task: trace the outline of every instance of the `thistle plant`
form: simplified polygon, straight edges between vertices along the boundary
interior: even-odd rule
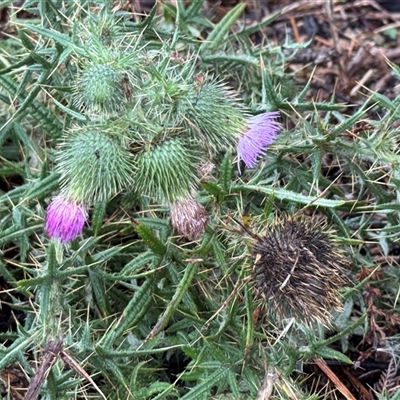
[[[195,78],[191,90],[188,94],[188,98],[180,105],[179,112],[183,114],[183,126],[190,131],[193,138],[198,139],[203,142],[203,146],[210,146],[214,153],[219,150],[233,148],[237,146],[238,137],[245,129],[248,112],[238,98],[237,94],[223,82],[212,80],[204,82],[197,82]],[[201,80],[206,79],[202,76]]]
[[[396,267],[381,270],[391,278],[372,281],[383,295],[373,297],[375,286],[364,302],[366,273],[389,260],[397,248],[400,220],[398,211],[400,158],[396,145],[399,100],[374,93],[363,106],[344,107],[333,99],[322,103],[309,98],[311,81],[297,93],[281,87],[285,79],[300,85],[295,72],[287,74],[291,53],[305,44],[252,43],[255,31],[264,29],[276,15],[250,26],[239,21],[246,5],[241,1],[218,22],[210,22],[201,1],[158,2],[148,15],[132,15],[122,2],[22,2],[35,19],[20,18],[0,47],[0,106],[1,138],[0,198],[2,315],[0,330],[0,367],[3,376],[17,372],[25,378],[23,392],[33,383],[43,398],[69,397],[149,400],[218,398],[255,399],[271,394],[270,398],[307,398],[294,382],[296,366],[321,357],[348,363],[354,355],[353,333],[367,339],[392,327],[400,278]],[[251,240],[230,222],[235,218],[259,227],[259,233]],[[335,234],[312,218],[274,217],[278,213],[294,216],[298,210],[325,217]],[[348,279],[349,264],[361,278],[356,291],[350,288],[354,279]],[[235,160],[249,168],[239,174]],[[2,382],[13,394],[13,381]],[[59,352],[47,351],[55,341]]]
[[[200,73],[195,74],[193,57],[175,60],[163,49],[156,55],[146,52],[145,48],[139,51],[139,43],[131,44],[137,70],[143,71],[140,77],[130,64],[133,56],[123,56],[127,51],[118,53],[95,41],[88,53],[89,60],[76,76],[75,104],[93,120],[91,124],[67,132],[57,158],[57,169],[61,176],[61,188],[72,199],[89,205],[99,201],[107,201],[121,191],[132,191],[148,198],[152,202],[173,207],[172,222],[178,232],[185,234],[189,238],[198,238],[206,223],[205,208],[192,198],[200,187],[201,167],[206,161],[217,157],[221,149],[234,151],[239,144],[239,152],[249,152],[246,140],[254,147],[256,142],[260,142],[253,158],[257,157],[276,134],[280,125],[272,120],[277,114],[269,114],[253,128],[257,137],[245,131],[249,117],[244,104],[240,102],[237,94],[224,83]],[[179,223],[175,215],[181,205],[182,219]],[[195,219],[201,214],[200,221]]]

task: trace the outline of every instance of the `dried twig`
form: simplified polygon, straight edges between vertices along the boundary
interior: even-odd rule
[[[258,391],[256,400],[269,400],[272,394],[274,385],[274,381],[278,378],[277,377],[276,373],[272,371],[267,368],[264,379],[262,385]]]
[[[29,388],[23,400],[36,400],[40,393],[42,387],[50,370],[57,360],[64,344],[60,341],[49,341],[46,346],[44,350],[44,355],[41,363],[35,375],[31,381]]]
[[[349,400],[357,400],[350,392],[347,388],[340,380],[337,376],[329,367],[323,359],[319,358],[318,359],[314,359],[314,361],[318,366],[327,376],[332,382],[339,391]]]
[[[79,364],[75,359],[71,357],[68,351],[63,349],[63,345],[62,341],[49,341],[45,347],[43,359],[35,375],[30,383],[28,391],[23,400],[36,400],[39,396],[42,387],[52,367],[59,358],[62,358],[65,364],[79,375],[91,383],[91,384],[99,393],[104,400],[107,400],[105,396],[90,376]]]

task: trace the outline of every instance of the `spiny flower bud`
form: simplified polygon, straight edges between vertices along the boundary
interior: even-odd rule
[[[80,234],[87,219],[87,212],[85,207],[83,204],[69,198],[63,194],[58,195],[60,196],[55,197],[47,208],[45,228],[51,239],[58,239],[64,243],[73,240]]]
[[[161,142],[143,146],[141,152],[136,155],[136,163],[137,171],[135,177],[135,186],[138,193],[147,195],[158,201],[172,203],[181,197],[187,197],[190,192],[197,187],[199,178],[198,177],[196,171],[200,161],[197,151],[191,148],[181,139],[174,138],[165,140]]]
[[[329,326],[331,316],[329,310],[340,310],[342,305],[339,290],[349,282],[346,273],[350,263],[348,258],[344,256],[328,233],[324,231],[320,223],[312,219],[286,217],[272,226],[266,236],[258,238],[253,250],[253,254],[255,261],[253,272],[254,285],[257,297],[266,299],[266,310],[277,311],[279,317],[295,317],[304,322],[315,320]]]
[[[279,117],[279,112],[266,112],[250,119],[248,128],[239,139],[238,148],[238,168],[241,159],[245,162],[246,167],[251,168],[256,165],[258,157],[264,154],[266,147],[274,142],[281,127],[281,124],[274,120],[274,119]]]
[[[82,71],[77,80],[77,84],[75,90],[75,102],[78,107],[84,109],[88,114],[102,116],[102,114],[113,115],[124,109],[130,98],[132,90],[128,74],[121,69],[109,63],[91,63]]]
[[[121,190],[133,184],[134,167],[133,162],[133,157],[126,147],[125,139],[117,136],[110,136],[107,130],[101,131],[97,128],[86,127],[75,132],[70,132],[59,152],[57,169],[61,175],[62,185],[72,198],[88,203],[99,201],[105,201],[116,194]]]
[[[235,93],[222,83],[213,81],[199,85],[195,84],[190,98],[190,102],[182,102],[178,110],[185,115],[186,126],[189,131],[193,132],[193,136],[197,138],[204,134],[203,140],[205,147],[209,146],[214,150],[226,149],[236,144],[239,135],[246,125],[246,118],[243,105],[240,103]]]
[[[203,205],[196,200],[190,197],[178,200],[171,205],[171,210],[170,212],[172,225],[177,232],[191,240],[195,240],[199,238],[204,231],[208,220],[208,215]]]

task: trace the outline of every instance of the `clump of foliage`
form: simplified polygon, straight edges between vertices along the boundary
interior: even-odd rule
[[[147,15],[132,22],[131,15],[105,2],[26,1],[23,6],[32,18],[20,21],[16,12],[9,23],[15,25],[15,35],[1,41],[0,73],[1,175],[0,212],[2,254],[0,264],[8,304],[18,319],[17,325],[0,333],[0,369],[22,368],[32,381],[43,360],[47,343],[61,342],[42,381],[38,390],[50,398],[88,397],[150,399],[254,399],[268,387],[275,386],[273,397],[280,398],[303,391],[293,382],[297,361],[325,357],[351,363],[346,354],[352,332],[370,334],[371,308],[359,307],[360,289],[369,279],[360,272],[374,265],[368,244],[377,243],[386,255],[399,234],[399,163],[397,133],[392,125],[398,116],[398,98],[392,100],[375,93],[348,116],[343,104],[307,102],[308,85],[297,92],[285,90],[295,77],[287,76],[284,65],[297,48],[293,45],[254,44],[250,35],[271,22],[275,16],[247,28],[240,19],[245,7],[240,3],[214,25],[204,16],[203,1],[164,3]],[[344,304],[329,320],[334,335],[325,338],[325,330],[311,319],[282,319],[272,310],[261,307],[251,278],[253,271],[253,238],[241,226],[264,237],[280,215],[304,214],[327,219],[335,238],[341,265],[345,253],[352,264],[347,274],[366,278],[357,286],[335,291],[329,304]],[[251,124],[250,115],[280,110],[283,129],[256,165],[251,157],[250,169],[234,162],[239,141]],[[370,119],[356,135],[346,134],[365,117],[369,106],[379,110],[380,120]],[[342,352],[328,346],[341,339]],[[393,273],[393,285],[399,281],[399,274]],[[331,310],[323,310],[324,320]]]

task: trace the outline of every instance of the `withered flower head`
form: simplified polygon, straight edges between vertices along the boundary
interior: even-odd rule
[[[204,231],[208,220],[208,215],[206,210],[203,205],[196,200],[190,197],[178,200],[172,204],[170,212],[172,225],[177,232],[191,240],[195,240],[199,238]]]
[[[277,312],[278,318],[294,317],[303,322],[317,321],[329,327],[331,318],[330,310],[340,310],[342,306],[339,290],[349,282],[346,273],[349,267],[350,261],[341,251],[336,243],[324,229],[324,225],[312,218],[307,219],[303,218],[285,217],[272,226],[266,236],[259,237],[253,249],[254,263],[253,273],[254,285],[257,297],[265,300],[265,306],[268,311]]]

